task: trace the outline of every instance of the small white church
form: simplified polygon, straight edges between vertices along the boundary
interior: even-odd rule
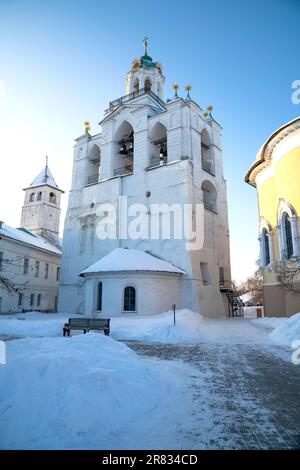
[[[173,98],[164,100],[164,77],[162,65],[152,60],[147,51],[148,42],[146,37],[144,43],[145,48],[144,55],[134,60],[127,75],[125,95],[110,102],[100,123],[100,132],[94,135],[90,134],[89,123],[85,123],[85,133],[75,140],[72,184],[65,223],[63,241],[61,283],[59,297],[59,310],[90,315],[115,316],[125,314],[155,314],[169,310],[174,303],[179,308],[189,308],[208,316],[222,316],[230,314],[230,305],[228,293],[231,280],[226,185],[223,173],[221,134],[222,129],[209,112],[205,112],[190,96],[191,87],[186,87],[187,95],[183,98],[178,95],[178,86],[174,85],[175,94]],[[203,232],[203,243],[197,248],[188,245],[183,237],[179,237],[175,228],[169,237],[159,236],[130,236],[126,226],[113,237],[99,237],[97,228],[107,213],[105,209],[106,205],[114,206],[118,224],[122,216],[121,202],[125,199],[129,207],[137,203],[146,208],[146,217],[153,218],[151,207],[158,207],[161,216],[165,206],[194,207],[200,205],[203,209],[203,216],[196,229]],[[193,225],[196,212],[193,208],[192,219]]]

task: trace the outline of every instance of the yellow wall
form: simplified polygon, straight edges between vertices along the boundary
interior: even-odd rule
[[[273,228],[277,226],[277,212],[280,198],[282,198],[294,207],[298,215],[300,215],[300,146],[287,154],[276,164],[275,171],[275,175],[267,180],[258,187],[258,192],[260,216],[266,219],[271,224]]]

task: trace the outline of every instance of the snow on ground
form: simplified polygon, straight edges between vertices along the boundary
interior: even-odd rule
[[[139,316],[127,318],[123,317],[111,318],[111,333],[114,338],[120,340],[132,340],[169,343],[191,341],[198,341],[201,337],[201,332],[203,325],[203,318],[199,313],[185,309],[176,311],[176,323],[174,326],[174,315],[171,311],[158,315]]]
[[[300,312],[292,316],[284,321],[283,321],[274,329],[270,335],[271,339],[278,342],[286,345],[291,346],[295,340],[300,340]]]
[[[63,326],[70,316],[75,317],[78,315],[60,314],[55,313],[53,314],[48,314],[36,312],[27,312],[29,313],[0,316],[0,336],[9,336],[32,337],[41,337],[48,336],[53,337],[62,335]]]
[[[144,427],[155,426],[170,426],[170,432],[174,433],[177,419],[183,423],[190,401],[182,402],[182,390],[188,376],[190,367],[179,362],[168,363],[141,358],[127,346],[99,333],[91,333],[68,338],[26,338],[7,342],[7,365],[0,367],[0,387],[1,391],[0,412],[0,448],[8,449],[120,448],[121,441],[125,448],[142,448]],[[169,429],[164,429],[166,437]]]
[[[206,319],[198,313],[187,309],[176,310],[176,325],[174,326],[172,311],[156,315],[127,315],[111,318],[111,336],[117,340],[130,340],[159,343],[182,343],[205,342],[252,344],[263,344],[272,342],[269,336],[270,330],[287,319],[274,318],[248,319],[242,318]],[[46,314],[35,312],[21,314],[0,316],[0,338],[5,336],[20,337],[57,337],[62,335],[63,324],[71,317],[77,316],[69,313],[51,314]],[[71,336],[81,335],[81,332],[74,331]]]
[[[243,318],[219,319],[204,319],[199,313],[185,309],[176,311],[176,325],[173,324],[173,312],[170,311],[159,315],[127,317],[117,317],[111,319],[111,334],[115,339],[122,340],[133,340],[145,342],[176,343],[191,342],[242,343],[266,343],[270,342],[266,332],[253,327],[249,321]]]
[[[286,317],[265,317],[261,318],[254,319],[250,322],[256,327],[262,329],[268,330],[272,330],[279,326],[288,320],[287,319]]]
[[[253,320],[243,318],[221,319],[205,319],[198,313],[186,309],[176,311],[176,326],[173,325],[173,312],[149,316],[124,316],[111,319],[111,338],[98,332],[84,335],[76,331],[71,338],[61,338],[63,322],[75,315],[30,313],[0,317],[0,335],[23,336],[27,338],[7,342],[7,364],[0,367],[0,449],[75,449],[84,448],[97,449],[160,448],[188,449],[191,444],[191,428],[196,439],[199,431],[199,448],[205,448],[210,445],[207,438],[215,427],[214,420],[223,422],[229,412],[220,397],[220,408],[216,417],[212,411],[216,405],[210,398],[214,395],[213,380],[216,367],[227,367],[233,350],[247,377],[254,374],[247,362],[257,350],[261,354],[274,354],[285,349],[275,341],[280,341],[291,346],[291,338],[300,339],[300,313],[290,318],[265,318]],[[130,348],[114,339],[131,340],[149,343],[146,347],[164,351],[163,359],[174,357],[173,361],[150,359],[138,356]],[[194,364],[191,351],[191,364],[184,363],[175,355],[168,356],[169,348],[183,348],[184,353],[197,347],[201,354]],[[212,355],[210,367],[201,358],[205,358],[208,350]],[[290,352],[284,350],[288,355],[282,359],[290,361]],[[248,358],[238,357],[247,350]],[[202,422],[195,411],[200,408]],[[224,387],[229,377],[224,374]],[[200,370],[193,368],[197,362]]]

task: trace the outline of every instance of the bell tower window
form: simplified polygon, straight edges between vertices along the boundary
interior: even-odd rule
[[[119,176],[133,173],[134,157],[134,131],[131,125],[125,120],[120,126],[117,131],[114,137],[115,144],[114,147],[115,149],[113,159],[113,176]]]
[[[50,192],[49,197],[49,202],[54,203],[52,204],[56,204],[56,195],[52,192]]]
[[[144,84],[144,88],[146,92],[151,91],[151,80],[148,78],[147,77]]]
[[[168,157],[167,134],[167,130],[165,126],[161,123],[157,122],[153,127],[150,133],[150,166],[164,165],[167,163]]]
[[[138,96],[139,92],[139,80],[137,77],[134,82],[134,89],[133,91],[135,96]]]

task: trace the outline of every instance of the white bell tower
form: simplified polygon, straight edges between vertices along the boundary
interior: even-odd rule
[[[134,60],[130,71],[128,72],[126,82],[126,94],[135,93],[138,95],[139,91],[144,89],[152,91],[156,95],[163,100],[164,98],[164,85],[165,77],[163,76],[162,65],[158,62],[153,62],[152,58],[148,54],[147,48],[149,38],[145,37],[144,40],[144,55],[141,57]]]
[[[42,236],[50,241],[53,239],[57,240],[59,235],[60,211],[60,198],[63,191],[58,187],[48,166],[48,159],[46,156],[46,164],[44,169],[38,174],[29,187],[24,188],[25,194],[24,204],[22,208],[21,219],[21,226],[27,229],[34,234]]]

